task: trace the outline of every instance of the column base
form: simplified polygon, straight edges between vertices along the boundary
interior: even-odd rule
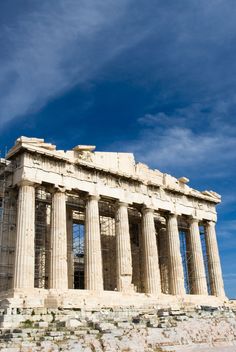
[[[131,293],[129,294],[135,293],[134,285],[131,282],[130,284],[131,278],[130,276],[124,276],[120,278],[119,277],[118,292],[125,293]]]
[[[98,292],[86,290],[57,290],[51,289],[49,290],[36,288],[30,291],[28,290],[10,290],[0,294],[0,308],[5,308],[9,307],[14,308],[36,308],[45,309],[49,308],[76,309],[88,309],[108,307],[114,308],[115,307],[151,307],[154,309],[165,307],[175,307],[183,309],[191,307],[204,306],[220,307],[221,306],[228,306],[231,302],[226,298],[203,295],[189,295],[175,296],[162,293],[158,295],[151,294],[139,293],[129,290],[125,292],[111,291],[104,291]]]

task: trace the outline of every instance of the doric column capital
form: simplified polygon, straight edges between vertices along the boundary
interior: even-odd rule
[[[178,213],[173,211],[172,213],[172,211],[168,213],[167,216],[167,217],[172,218],[176,218],[177,219],[181,214]]]
[[[88,199],[90,200],[94,200],[99,201],[100,200],[100,196],[97,194],[88,194]]]
[[[53,193],[65,193],[66,192],[66,188],[61,186],[56,186],[55,188],[54,186]]]
[[[18,188],[19,187],[26,186],[30,186],[35,187],[41,184],[39,183],[41,182],[37,182],[32,180],[27,179],[23,179],[21,180],[17,183]]]
[[[47,188],[48,190],[51,194],[62,193],[66,193],[67,189],[65,187],[56,185],[52,185]]]
[[[117,208],[122,207],[120,206],[128,208],[129,204],[126,202],[122,200],[117,200],[116,203]]]
[[[143,214],[150,213],[154,214],[154,208],[151,207],[144,204],[142,208],[142,212]]]
[[[198,223],[202,220],[200,219],[195,216],[190,216],[188,219],[189,224],[196,223]]]
[[[208,220],[205,222],[207,226],[215,226],[216,224],[217,223],[213,220]]]

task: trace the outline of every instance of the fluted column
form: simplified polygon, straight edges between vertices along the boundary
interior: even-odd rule
[[[163,293],[168,294],[169,292],[169,267],[168,263],[169,261],[168,254],[167,237],[167,233],[166,228],[161,228],[158,232],[158,244],[159,262],[160,270],[161,284],[161,288]]]
[[[66,216],[66,195],[64,191],[58,189],[53,193],[52,200],[51,223],[51,249],[50,282],[50,288],[57,289],[68,289],[68,280],[67,257],[67,239]]]
[[[224,284],[223,282],[221,266],[219,253],[217,241],[215,228],[215,224],[213,221],[209,221],[206,226],[206,242],[208,261],[208,268],[210,281],[211,293],[213,295],[221,297],[225,297]]]
[[[72,209],[68,208],[67,211],[67,251],[68,271],[68,287],[69,289],[73,289],[74,287],[74,261],[73,242],[73,213]]]
[[[46,280],[45,281],[45,287],[47,290],[50,286],[50,282],[51,262],[51,205],[47,205],[46,210],[46,217],[45,222],[46,220],[46,244],[45,269]]]
[[[154,210],[149,208],[144,207],[142,211],[142,234],[143,238],[142,242],[143,244],[144,266],[144,279],[145,293],[158,294],[161,292],[160,274],[158,255],[156,237],[155,231],[154,216]]]
[[[16,245],[13,287],[22,289],[27,288],[34,288],[34,281],[35,259],[35,247],[34,249],[35,241],[35,189],[33,184],[27,181],[23,181],[19,186],[17,217]]]
[[[208,295],[207,286],[206,275],[205,270],[202,249],[200,235],[198,220],[196,219],[191,219],[190,221],[189,242],[189,246],[191,266],[192,269],[190,281],[191,285],[191,293],[199,295]]]
[[[177,214],[170,214],[167,219],[167,240],[169,259],[169,285],[170,293],[174,295],[181,295],[185,294],[184,280],[184,276],[180,248],[180,243],[178,227],[177,218]]]
[[[87,202],[86,206],[85,229],[85,289],[99,291],[103,290],[103,280],[102,261],[101,244],[100,229],[99,212],[98,203],[99,197],[94,195],[90,195]]]
[[[116,247],[117,269],[117,290],[124,292],[129,291],[133,289],[132,280],[132,263],[131,248],[129,227],[128,212],[128,204],[122,202],[118,202],[115,219],[116,239]]]

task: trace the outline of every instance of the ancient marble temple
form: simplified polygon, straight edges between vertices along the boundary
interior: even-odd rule
[[[97,152],[94,146],[79,145],[68,151],[57,150],[55,145],[45,143],[43,139],[20,137],[9,151],[5,159],[1,159],[0,202],[0,247],[1,251],[0,266],[0,296],[5,297],[24,297],[24,302],[34,299],[35,305],[50,305],[50,301],[59,299],[62,306],[79,306],[85,298],[99,304],[151,302],[174,302],[180,299],[185,302],[221,302],[226,300],[215,228],[216,220],[216,206],[220,201],[220,196],[212,191],[197,191],[187,186],[188,180],[185,176],[178,179],[157,170],[152,170],[147,165],[135,162],[133,153]]]

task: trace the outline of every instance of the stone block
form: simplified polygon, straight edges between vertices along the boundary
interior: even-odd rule
[[[151,321],[147,322],[147,327],[155,328],[159,327],[159,324],[157,320],[153,320],[155,321]]]
[[[74,333],[76,336],[86,335],[87,334],[87,330],[75,330]]]
[[[83,326],[83,323],[80,323],[82,322],[76,319],[71,319],[65,322],[67,323],[65,324],[66,328],[71,329],[75,329],[79,327]]]
[[[44,321],[40,321],[42,322],[38,322],[38,327],[41,328],[48,328],[49,325],[48,322]]]
[[[158,310],[157,313],[158,317],[164,317],[169,316],[169,311],[168,310],[160,309],[162,310]]]
[[[133,327],[132,324],[131,324],[128,322],[118,322],[117,325],[119,328],[126,329],[131,329]]]
[[[98,334],[99,332],[99,330],[95,329],[92,329],[88,330],[88,333],[91,334]]]
[[[95,323],[95,328],[99,330],[100,332],[104,332],[105,333],[110,332],[114,329],[116,328],[114,324],[108,323],[97,323],[96,325]]]

